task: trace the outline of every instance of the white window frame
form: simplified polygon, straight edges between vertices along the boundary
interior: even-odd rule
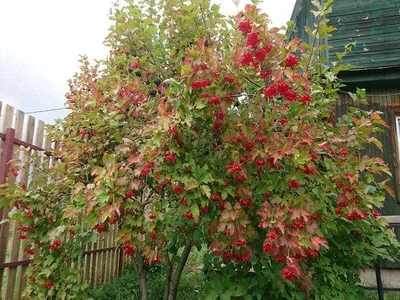
[[[397,165],[400,166],[400,116],[395,116],[396,130],[396,136],[397,160]]]

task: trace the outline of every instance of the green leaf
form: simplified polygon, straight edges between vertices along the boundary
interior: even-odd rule
[[[199,208],[197,204],[193,204],[191,207],[191,211],[195,217],[198,217],[200,215]]]
[[[50,255],[47,255],[45,259],[44,266],[47,267],[49,266],[54,262],[55,258],[52,254],[48,254]]]

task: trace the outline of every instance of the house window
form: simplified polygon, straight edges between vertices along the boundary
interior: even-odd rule
[[[398,158],[399,159],[400,157],[400,116],[396,116],[395,118],[396,132],[396,143],[398,154],[397,152]],[[399,160],[398,162],[396,163],[400,164]]]
[[[400,188],[399,190],[400,184],[400,108],[396,107],[397,108],[392,108],[392,111],[393,115],[392,120],[394,124],[391,127],[392,131],[392,135],[393,149],[394,150],[393,157],[393,162],[395,170],[394,169],[394,174],[391,175],[394,177],[396,183],[397,183],[395,187],[392,187],[395,189],[395,193],[397,197],[397,202],[400,203]]]

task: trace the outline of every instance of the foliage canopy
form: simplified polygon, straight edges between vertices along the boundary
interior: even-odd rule
[[[147,299],[146,272],[149,264],[165,264],[165,284],[164,299],[176,299],[180,276],[192,248],[207,245],[204,267],[210,282],[208,299],[229,299],[242,296],[246,299],[303,299],[362,298],[363,291],[357,287],[360,268],[372,266],[378,258],[391,259],[391,254],[398,245],[383,219],[378,218],[375,209],[381,207],[388,189],[382,175],[390,174],[382,159],[365,157],[362,151],[371,143],[382,147],[373,136],[383,124],[379,112],[367,111],[354,107],[344,116],[335,119],[334,110],[341,85],[337,78],[338,72],[348,68],[340,63],[347,50],[338,55],[338,63],[328,63],[321,54],[329,47],[319,42],[333,32],[326,19],[333,1],[321,5],[315,1],[318,24],[315,30],[308,30],[314,39],[312,44],[289,38],[278,29],[268,27],[268,17],[252,4],[232,19],[221,15],[218,6],[207,1],[152,0],[148,1],[128,1],[125,7],[115,6],[112,16],[114,23],[106,40],[110,50],[108,58],[93,67],[83,57],[81,71],[71,82],[66,104],[73,112],[59,124],[48,129],[58,145],[51,167],[41,152],[35,153],[30,160],[19,165],[22,172],[31,164],[42,161],[28,188],[14,183],[7,187],[2,203],[14,207],[11,217],[21,223],[21,238],[30,242],[25,252],[34,255],[34,264],[29,268],[30,282],[25,294],[30,298],[76,299],[84,295],[86,284],[78,284],[80,268],[64,268],[71,264],[78,265],[84,243],[97,238],[97,233],[117,231],[117,240],[126,255],[131,256],[143,299]],[[364,90],[354,95],[356,102],[363,102]]]

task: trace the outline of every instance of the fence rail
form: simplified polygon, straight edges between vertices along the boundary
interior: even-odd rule
[[[33,151],[44,151],[49,158],[55,146],[46,134],[44,122],[13,108],[9,105],[0,102],[0,185],[8,181],[16,180],[12,177],[8,176],[11,159],[29,159]],[[23,250],[25,242],[18,239],[18,225],[13,221],[0,224],[0,299],[9,300],[20,299],[27,280],[25,273],[32,260]],[[125,263],[122,250],[115,245],[115,230],[111,230],[111,234],[107,233],[100,235],[98,241],[84,246],[81,266],[82,270],[81,278],[89,283],[92,287],[106,282],[122,273]],[[8,209],[0,208],[0,222],[8,217]],[[30,148],[32,151],[22,154],[18,153],[21,147]],[[19,181],[27,183],[29,178],[18,177]]]

